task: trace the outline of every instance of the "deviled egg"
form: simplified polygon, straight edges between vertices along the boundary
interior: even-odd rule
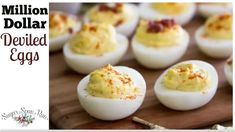
[[[233,18],[231,14],[224,14],[220,15],[216,15],[209,18],[206,22],[204,26],[199,27],[195,34],[195,39],[198,46],[200,50],[210,57],[219,58],[224,58],[229,57],[232,53],[233,46],[232,42],[233,32],[233,25],[232,20]]]
[[[144,19],[151,20],[160,19],[158,18],[165,19],[174,19],[178,25],[184,25],[188,23],[193,17],[195,13],[196,9],[196,8],[195,4],[191,3],[142,3],[144,4],[140,4],[140,10],[139,8],[140,17]]]
[[[125,4],[118,3],[114,4],[100,4],[96,6],[95,6],[86,13],[85,18],[84,17],[85,22],[100,22],[108,24],[110,24],[116,27],[117,32],[121,33],[127,36],[129,36],[134,32],[135,28],[138,23],[139,18],[138,9],[135,5],[131,4]]]
[[[139,25],[135,34],[132,40],[132,47],[134,55],[138,62],[144,66],[148,68],[154,68],[152,69],[163,68],[169,66],[174,63],[182,57],[186,51],[189,41],[189,36],[187,32],[180,26],[175,23],[173,19],[163,19],[161,20],[156,20],[152,21],[142,20]]]
[[[66,42],[68,41],[71,36],[73,32],[75,32],[79,30],[81,25],[77,17],[70,15],[67,14],[62,12],[56,11],[51,11],[49,15],[49,50],[51,51],[55,51],[61,49]]]
[[[231,56],[226,62],[224,68],[224,70],[225,76],[230,85],[233,86],[233,59]]]
[[[201,61],[196,60],[193,60],[189,61],[185,61],[175,65],[163,72],[157,80],[155,84],[154,89],[156,95],[160,102],[167,107],[176,110],[189,110],[193,109],[198,108],[206,104],[212,99],[216,92],[218,83],[218,77],[217,73],[215,69],[211,64]]]
[[[64,56],[67,63],[71,68],[79,73],[90,73],[90,72],[107,64],[111,64],[114,65],[118,63],[119,61],[123,56],[127,50],[128,46],[128,42],[127,37],[121,34],[116,34],[115,28],[111,25],[103,23],[86,23],[79,32],[76,33],[69,41],[64,47],[63,50]]]
[[[205,17],[209,17],[210,16],[222,14],[227,13],[231,13],[231,15],[233,10],[232,7],[232,3],[202,3],[198,4],[198,10],[199,14]]]
[[[107,65],[102,68],[96,70],[91,73],[82,79],[77,86],[77,90],[80,103],[83,108],[92,116],[99,119],[104,120],[116,120],[124,118],[134,113],[141,105],[144,99],[146,91],[146,84],[144,79],[140,73],[133,69],[126,67],[122,66],[118,66],[112,67],[111,65]]]

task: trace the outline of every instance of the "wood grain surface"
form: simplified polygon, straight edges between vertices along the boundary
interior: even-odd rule
[[[158,76],[166,69],[156,70],[147,69],[137,63],[132,54],[130,48],[122,60],[118,65],[122,65],[131,67],[139,71],[145,79],[147,84],[147,90],[145,99],[141,107],[132,115],[124,119],[116,121],[102,121],[89,116],[80,105],[77,97],[76,90],[77,85],[80,79],[85,75],[81,75],[71,70],[65,63],[62,52],[51,53],[50,56],[50,121],[59,128],[72,129],[141,129],[145,127],[130,121],[134,115],[151,122],[165,127],[186,129],[191,128],[199,128],[221,122],[232,120],[232,87],[227,82],[224,75],[223,68],[226,59],[214,59],[206,56],[201,52],[199,50],[195,44],[194,35],[195,30],[205,21],[199,17],[195,17],[189,24],[184,27],[190,34],[190,44],[186,53],[180,61],[194,59],[203,60],[208,62],[215,66],[219,75],[219,86],[215,97],[206,105],[198,109],[187,111],[175,111],[167,108],[160,104],[155,95],[153,90],[153,86]]]

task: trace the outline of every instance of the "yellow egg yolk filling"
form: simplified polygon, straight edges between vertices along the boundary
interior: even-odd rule
[[[108,52],[114,51],[117,47],[116,34],[114,27],[111,25],[106,24],[102,23],[89,23],[85,24],[79,32],[78,31],[69,42],[71,50],[75,53],[79,54],[88,55],[98,55],[98,56]]]
[[[224,14],[220,15],[216,15],[211,17],[206,21],[205,26],[204,33],[205,31],[205,36],[207,36],[211,38],[218,39],[227,39],[231,40],[233,35],[233,24],[232,19],[233,19],[231,14]]]
[[[160,13],[172,15],[176,15],[181,14],[188,11],[188,10],[190,6],[190,4],[188,3],[155,3],[151,4],[151,7],[156,10],[160,12]]]
[[[134,84],[134,83],[131,77],[127,74],[119,72],[116,70],[110,65],[107,65],[102,68],[96,70],[90,74],[90,77],[89,82],[86,89],[89,94],[96,97],[108,98],[115,99],[119,98],[120,99],[135,99],[137,94],[139,90]]]
[[[189,92],[202,91],[206,90],[208,88],[209,82],[210,80],[207,71],[202,68],[194,64],[181,64],[177,65],[172,68],[170,68],[164,76],[163,79],[163,84],[167,89],[183,91]]]
[[[158,27],[163,28],[158,31],[154,32],[151,32],[151,27],[148,26],[150,25],[149,22],[149,21],[142,20],[139,25],[136,32],[135,37],[137,41],[146,46],[151,47],[164,47],[176,45],[178,44],[182,36],[182,31],[181,33],[180,29],[181,31],[180,26],[176,25],[177,24],[172,24],[172,25],[168,27],[164,27],[164,25],[161,25]],[[157,23],[161,21],[159,20],[154,22]],[[153,29],[155,28],[153,25]],[[150,31],[148,31],[149,29],[150,28]]]
[[[130,16],[129,17],[127,10],[126,12],[125,5],[123,4],[116,4],[112,5],[104,4],[100,4],[100,5],[93,8],[88,12],[88,16],[91,21],[94,22],[100,22],[113,25],[113,26],[117,26],[121,24],[126,22]]]
[[[54,38],[69,32],[69,29],[71,29],[75,26],[76,22],[76,21],[67,15],[62,13],[57,12],[53,12],[49,14],[49,38]]]

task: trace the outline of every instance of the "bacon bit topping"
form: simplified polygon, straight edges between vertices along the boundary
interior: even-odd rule
[[[173,19],[164,19],[160,21],[162,22],[161,23],[166,27],[171,27],[177,24],[175,22]]]
[[[221,21],[225,19],[228,19],[232,16],[229,14],[225,14],[220,16],[219,15],[219,20],[221,20]]]
[[[68,28],[68,32],[71,34],[73,34],[73,29],[72,28]]]
[[[69,19],[68,16],[67,16],[64,14],[53,12],[51,14],[50,12],[49,21],[50,21],[49,26],[51,27],[55,27],[60,26],[61,23],[66,23],[68,20]]]
[[[116,3],[114,7],[111,7],[106,4],[101,4],[99,7],[99,11],[105,12],[110,11],[114,13],[119,13],[120,9],[124,6],[122,5],[124,4],[118,3],[117,4]]]
[[[110,80],[107,82],[111,85],[113,85],[113,84],[112,80]]]
[[[206,23],[208,28],[211,28],[215,30],[229,30],[231,29],[218,23],[220,21],[226,21],[226,19],[230,19],[231,17],[231,15],[229,14],[224,14],[219,16],[216,18],[217,19],[211,22],[207,21],[209,22]]]
[[[91,31],[96,32],[97,30],[98,29],[94,26],[91,26],[89,29],[89,31],[90,31],[93,32]]]
[[[68,17],[66,15],[62,14],[61,17],[63,21],[67,21],[68,19]]]
[[[160,22],[156,21],[149,21],[148,26],[147,32],[152,33],[157,33],[163,31],[164,27],[163,26]]]
[[[86,31],[95,32],[97,31],[97,29],[96,25],[89,24],[85,23],[81,30],[78,32],[82,31]]]
[[[163,28],[169,28],[177,24],[175,22],[173,19],[163,19],[159,21],[149,21],[148,25],[147,32],[152,33],[156,33],[161,32],[165,29]]]
[[[100,43],[97,43],[95,47],[95,49],[101,48],[100,47]]]
[[[186,70],[182,68],[181,69],[180,67],[179,72],[186,72]]]
[[[217,25],[215,28],[218,30],[222,29],[223,27],[221,25]]]
[[[213,27],[213,24],[211,22],[208,26],[209,28]]]
[[[119,20],[119,22],[118,20],[114,26],[116,27],[122,24],[123,22],[123,20]]]
[[[123,8],[123,4],[121,3],[116,3],[116,7],[120,9],[121,8]]]

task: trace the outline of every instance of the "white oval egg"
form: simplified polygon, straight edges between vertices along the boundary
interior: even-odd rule
[[[72,33],[69,33],[69,30],[68,32],[62,35],[58,36],[54,38],[50,38],[49,41],[49,50],[50,52],[57,51],[63,48],[63,45],[72,37]],[[70,15],[68,15],[76,21],[76,25],[72,28],[72,32],[76,32],[80,30],[81,26],[81,22],[79,21],[77,17]]]
[[[115,27],[117,32],[125,35],[126,36],[130,36],[134,31],[137,25],[139,20],[139,16],[138,9],[135,5],[131,4],[125,4],[125,7],[127,11],[128,12],[130,17],[128,21],[119,25],[116,27]],[[84,22],[92,22],[89,19],[88,15],[86,14],[84,17]]]
[[[128,41],[127,37],[121,34],[117,34],[116,37],[116,38],[118,45],[116,50],[106,53],[100,56],[92,55],[82,55],[74,53],[71,51],[69,43],[65,44],[63,50],[63,52],[65,60],[70,67],[74,70],[79,73],[86,74],[92,72],[92,71],[105,65],[108,64],[114,65],[117,64],[124,55],[126,52],[128,48]]]
[[[90,75],[88,75],[82,79],[79,83],[77,87],[77,92],[80,103],[87,113],[96,118],[103,120],[116,120],[124,118],[131,115],[132,114],[140,107],[144,99],[146,91],[146,84],[144,79],[140,73],[135,70],[134,69],[122,66],[116,66],[113,68],[119,72],[128,74],[133,80],[135,85],[139,88],[139,93],[135,99],[113,99],[98,97],[93,96],[88,93],[85,89],[86,88],[89,81]]]
[[[227,61],[224,66],[224,73],[225,73],[225,76],[230,85],[233,86],[233,69],[232,66],[229,65]],[[232,59],[232,58],[231,58]],[[232,61],[233,61],[233,60]]]
[[[233,12],[232,5],[233,4],[228,4],[230,3],[223,5],[215,4],[211,4],[207,3],[209,4],[198,4],[198,13],[203,16],[206,17],[212,16],[213,15],[227,13],[231,13]]]
[[[195,14],[196,8],[195,4],[191,4],[191,6],[190,6],[188,11],[181,14],[177,15],[161,14],[163,13],[159,12],[151,7],[150,3],[143,3],[139,5],[139,13],[141,18],[148,20],[165,19],[173,19],[175,20],[177,24],[181,25],[185,25],[186,24],[192,19]]]
[[[200,50],[207,55],[211,57],[218,58],[225,58],[229,57],[232,53],[233,47],[232,40],[225,40],[215,39],[207,37],[204,37],[204,26],[202,26],[198,28],[195,34],[195,37],[196,43]]]
[[[207,91],[189,92],[176,90],[172,90],[167,88],[166,89],[162,82],[164,76],[167,72],[169,69],[163,72],[157,80],[154,86],[154,90],[157,97],[160,102],[165,106],[171,109],[178,110],[190,110],[198,108],[206,104],[212,99],[216,92],[218,84],[218,75],[214,67],[210,64],[202,61],[196,60],[192,60],[188,61],[185,61],[178,64],[189,63],[195,64],[207,70],[211,78],[210,80],[211,82]]]
[[[148,47],[143,44],[142,44],[136,40],[135,35],[134,38],[132,40],[132,44],[131,44],[134,55],[138,62],[144,66],[148,68],[156,69],[163,68],[164,68],[171,65],[181,58],[183,56],[187,49],[189,42],[189,36],[187,32],[183,29],[181,28],[180,32],[184,33],[183,34],[183,36],[179,43],[174,46],[164,47],[154,48],[156,47]]]

